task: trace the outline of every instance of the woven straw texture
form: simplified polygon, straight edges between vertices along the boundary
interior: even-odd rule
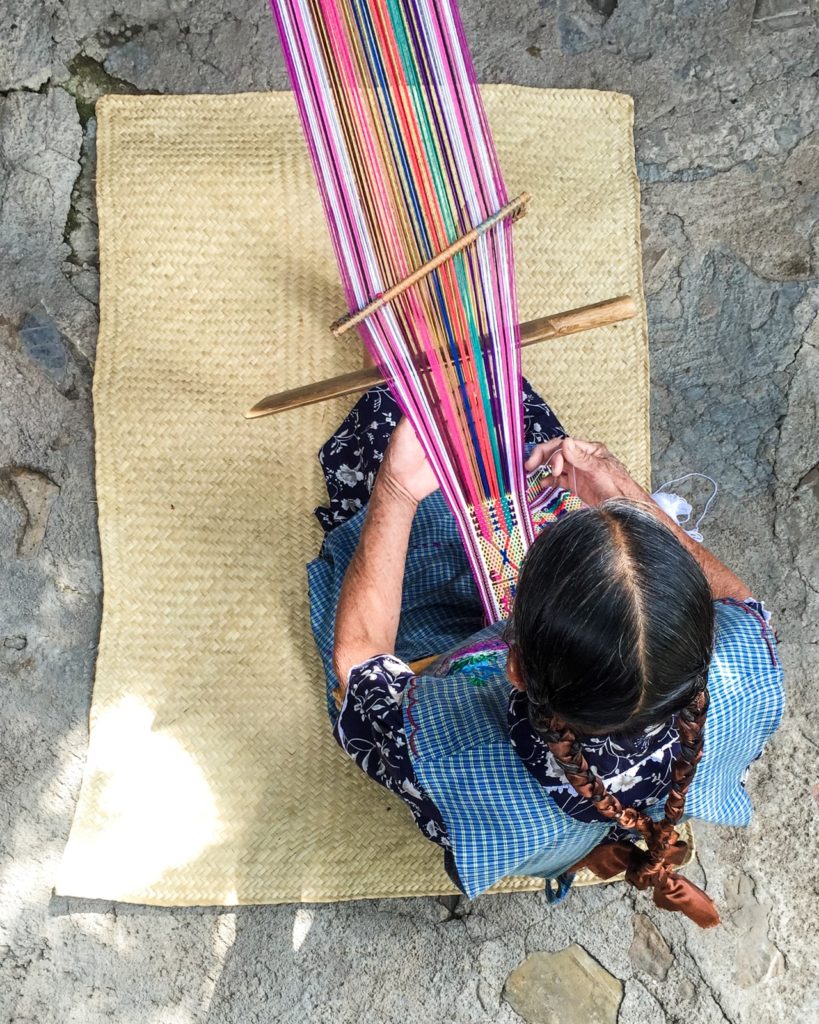
[[[350,406],[349,398],[250,422],[241,414],[262,395],[359,367],[362,355],[355,339],[333,340],[327,326],[343,311],[342,294],[291,94],[106,98],[98,106],[98,192],[102,282],[100,335],[94,387],[98,494],[104,579],[104,609],[91,719],[90,745],[81,796],[56,888],[64,894],[164,905],[266,903],[452,893],[438,849],[421,838],[401,804],[363,776],[336,748],[327,722],[322,674],[310,633],[304,566],[321,544],[312,509],[324,496],[315,452]],[[594,92],[545,92],[503,86],[484,91],[511,195],[528,188],[535,198],[516,231],[522,316],[528,318],[627,292],[635,296],[642,312],[637,321],[527,350],[526,371],[575,434],[606,439],[643,482],[649,475],[647,347],[641,288],[637,190],[631,137],[632,105],[628,96]],[[522,890],[543,884],[515,878],[500,888]]]

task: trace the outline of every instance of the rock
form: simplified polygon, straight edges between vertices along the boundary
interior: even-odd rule
[[[811,9],[811,0],[756,0],[752,24],[767,31],[774,32],[783,31],[795,28],[810,27],[813,23],[813,17]]]
[[[503,994],[514,1010],[530,1024],[616,1024],[619,1008],[623,995],[623,984],[608,972],[579,945],[575,944],[556,953],[537,952],[532,954],[508,976]]]
[[[103,64],[106,73],[135,86],[141,91],[184,92],[225,92],[289,87],[283,73],[284,69],[281,52],[276,40],[274,23],[266,4],[241,4],[241,11],[233,12],[229,5],[199,4],[182,10],[181,16],[175,11],[157,9],[156,16],[129,35],[123,32],[110,46],[102,46],[106,52]],[[168,39],[174,36],[184,41],[184,45],[168,47]]]
[[[33,310],[42,311],[79,352],[91,359],[96,333],[96,313],[93,306],[75,292],[63,274],[63,262],[70,252],[64,236],[69,220],[72,189],[80,169],[79,160],[82,132],[75,102],[67,92],[58,88],[42,93],[13,93],[0,99],[0,178],[5,178],[5,189],[0,192],[0,322],[6,318],[14,327],[21,326]],[[51,374],[60,372],[59,342],[45,341]],[[37,329],[45,327],[44,321],[30,324]],[[42,331],[34,337],[43,340]]]
[[[44,537],[52,504],[60,490],[59,486],[42,473],[21,467],[15,467],[10,472],[9,479],[26,510],[26,520],[23,532],[18,541],[17,552],[20,557],[27,558],[37,553]]]
[[[737,963],[735,978],[737,985],[742,988],[749,988],[759,983],[783,975],[786,969],[783,955],[762,930],[754,929],[740,941],[737,953]]]
[[[51,51],[52,42],[48,19],[40,5],[34,5],[16,0],[6,1],[0,9],[0,91],[22,87],[36,91],[48,78],[50,73]]]
[[[634,930],[632,942],[629,951],[630,958],[635,968],[645,972],[659,980],[664,980],[674,959],[673,954],[661,934],[651,920],[645,914],[637,914],[634,918],[633,926]]]
[[[80,158],[81,171],[75,183],[71,199],[71,206],[64,236],[71,249],[68,259],[71,264],[78,270],[99,267],[98,228],[95,192],[96,170],[96,117],[91,117],[85,126]],[[73,272],[72,279],[76,287],[77,275]]]
[[[618,4],[618,0],[587,0],[591,7],[607,18],[614,12]]]
[[[458,909],[461,898],[457,895],[443,895],[436,898],[441,907],[440,916],[442,921],[449,921],[459,919]]]
[[[583,53],[600,46],[602,37],[601,29],[605,21],[605,16],[590,9],[586,2],[575,6],[575,10],[561,10],[558,19],[558,28],[560,48],[563,53],[573,55]]]
[[[481,945],[477,958],[479,977],[477,994],[480,1005],[486,1012],[497,1013],[500,1009],[506,979],[510,971],[525,953],[524,943],[521,938],[515,940],[508,936],[499,939],[489,940]]]
[[[749,988],[759,983],[781,975],[785,972],[784,957],[779,949],[768,937],[768,917],[773,905],[769,900],[761,902],[757,899],[755,882],[752,877],[741,872],[728,879],[725,886],[726,905],[731,913],[731,923],[735,926],[737,933],[735,961],[735,981],[740,988]]]
[[[44,311],[36,310],[27,315],[17,333],[23,350],[48,376],[61,392],[65,388],[69,374],[70,365],[68,353],[63,337],[54,321]]]
[[[661,19],[655,17],[654,5],[644,4],[619,4],[606,21],[604,32],[605,46],[633,63],[638,64],[651,59],[656,44],[663,44],[665,34]]]
[[[707,515],[701,529],[710,548],[721,515],[733,521],[730,548],[719,553],[722,560],[741,575],[749,552],[740,532],[740,517],[753,509],[756,515],[770,495],[775,478],[774,463],[778,431],[775,423],[788,409],[787,377],[800,343],[795,311],[805,290],[805,284],[775,285],[759,278],[733,256],[726,252],[708,254],[694,266],[685,259],[675,263],[662,288],[652,296],[650,305],[654,316],[652,410],[676,425],[663,456],[663,475],[657,477],[657,485],[693,470],[719,481],[718,515]],[[705,429],[710,443],[692,459],[693,438]],[[766,578],[774,585],[786,566],[780,563]],[[704,502],[697,502],[698,514]]]
[[[625,990],[618,1016],[618,1024],[631,1024],[636,1021],[642,1024],[664,1024],[667,1019],[663,1011],[661,1003],[653,996],[647,990],[640,982],[633,978],[625,982]]]
[[[64,86],[75,99],[81,122],[85,125],[94,117],[96,102],[101,96],[109,94],[135,94],[138,90],[130,83],[109,74],[99,61],[85,54],[81,54],[74,58],[69,65],[70,77]],[[91,140],[95,139],[95,131]]]
[[[718,10],[725,10],[728,6],[729,0],[673,0],[673,13],[675,17],[692,19],[699,18],[714,13]]]

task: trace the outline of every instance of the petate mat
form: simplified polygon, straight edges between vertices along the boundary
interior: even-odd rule
[[[324,680],[309,626],[305,565],[318,551],[322,536],[311,510],[325,498],[316,452],[353,403],[350,397],[257,420],[244,420],[243,411],[269,393],[359,368],[362,352],[354,335],[335,340],[327,326],[346,310],[317,191],[291,93],[219,96],[107,96],[98,104],[98,198],[101,270],[101,325],[94,383],[96,475],[105,597],[87,761],[79,802],[57,882],[60,894],[163,905],[275,903],[454,893],[438,848],[423,839],[401,803],[365,777],[336,747],[327,718]],[[605,440],[644,485],[649,483],[649,379],[639,237],[639,197],[632,142],[633,101],[623,94],[488,86],[483,91],[510,195],[526,190],[534,195],[526,215],[514,228],[521,318],[528,319],[629,293],[641,310],[635,320],[525,349],[524,371],[574,435]],[[543,888],[541,880],[513,878],[496,887],[504,891]],[[599,881],[579,872],[575,885]]]

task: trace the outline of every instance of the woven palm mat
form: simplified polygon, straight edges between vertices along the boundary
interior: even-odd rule
[[[265,394],[357,368],[362,356],[356,340],[334,340],[327,327],[345,308],[318,196],[290,93],[228,96],[107,97],[98,105],[98,191],[101,261],[101,326],[94,386],[98,494],[104,582],[104,606],[85,779],[57,887],[64,894],[166,905],[264,903],[452,893],[438,849],[420,836],[402,804],[367,779],[336,747],[325,715],[324,680],[309,628],[305,568],[322,540],[311,509],[325,497],[315,451],[349,409],[349,398],[248,422],[242,412]],[[606,440],[644,483],[649,479],[648,370],[630,98],[602,92],[530,90],[503,86],[484,90],[510,194],[531,190],[530,212],[515,228],[521,312],[525,319],[630,292],[642,312],[634,322],[527,349],[524,369],[574,434]],[[508,879],[499,890],[542,888],[535,879]]]

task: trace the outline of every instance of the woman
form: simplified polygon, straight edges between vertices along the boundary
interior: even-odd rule
[[[673,827],[690,816],[732,826],[749,824],[752,809],[744,787],[748,769],[780,722],[783,706],[782,674],[769,614],[745,584],[667,516],[603,445],[568,438],[551,409],[523,382],[528,472],[545,466],[558,490],[523,565],[511,621],[483,629],[480,603],[452,516],[444,504],[419,443],[385,388],[368,391],[320,453],[331,501],[316,513],[328,532],[320,556],[309,567],[312,623],[332,694],[328,704],[337,741],[368,775],[403,799],[426,837],[443,848],[446,869],[459,889],[472,898],[509,873],[542,876],[551,901],[563,899],[582,865],[607,878],[625,869],[628,882],[652,890],[656,905],[683,912],[705,928],[720,922],[708,895],[673,870],[687,851]],[[585,507],[565,511],[569,484]],[[408,664],[434,654],[431,663]],[[642,836],[648,852],[634,845]]]

